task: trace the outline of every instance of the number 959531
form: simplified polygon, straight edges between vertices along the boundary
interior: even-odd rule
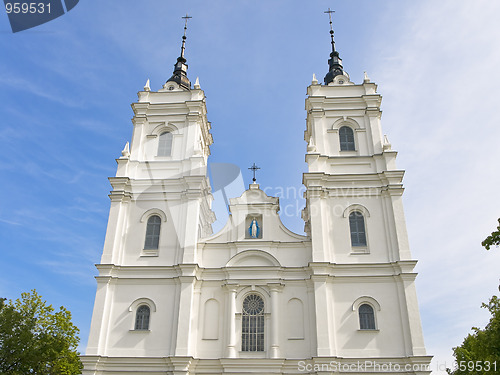
[[[26,2],[18,3],[20,2],[6,2],[5,5],[7,14],[12,13],[17,14],[21,13],[25,14],[29,13],[33,14],[38,13],[38,14],[45,13],[50,13],[51,11],[50,3],[44,4],[46,3],[38,3],[34,2],[30,3]]]

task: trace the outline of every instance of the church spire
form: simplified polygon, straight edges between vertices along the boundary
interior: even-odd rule
[[[176,64],[174,66],[174,70],[173,75],[166,82],[175,82],[185,89],[190,90],[191,84],[187,76],[187,72],[188,66],[185,61],[187,61],[184,56],[185,51],[187,24],[188,19],[193,18],[187,15],[181,18],[185,19],[184,33],[182,39],[181,53],[177,60]]]
[[[348,77],[348,73],[343,70],[342,61],[339,55],[338,51],[335,50],[334,34],[331,14],[335,12],[328,8],[329,9],[323,13],[328,13],[329,17],[331,42],[332,50],[330,57],[328,61],[329,65],[329,72],[325,75],[324,80],[325,84],[327,85],[334,80],[335,77],[339,75],[344,75]]]

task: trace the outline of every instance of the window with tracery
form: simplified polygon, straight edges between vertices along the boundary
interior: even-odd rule
[[[254,294],[250,294],[244,299],[242,309],[242,351],[254,351],[252,352],[264,351],[264,302],[261,296]]]

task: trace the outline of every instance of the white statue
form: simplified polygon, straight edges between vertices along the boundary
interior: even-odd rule
[[[258,236],[258,225],[256,219],[253,219],[250,227],[251,237],[253,238],[257,238]]]

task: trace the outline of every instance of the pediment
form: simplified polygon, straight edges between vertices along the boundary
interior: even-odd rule
[[[241,196],[237,198],[230,198],[230,206],[241,205],[257,204],[274,205],[279,205],[279,198],[275,197],[268,196],[265,192],[260,189],[258,184],[254,183],[249,185],[249,189],[243,192]]]

